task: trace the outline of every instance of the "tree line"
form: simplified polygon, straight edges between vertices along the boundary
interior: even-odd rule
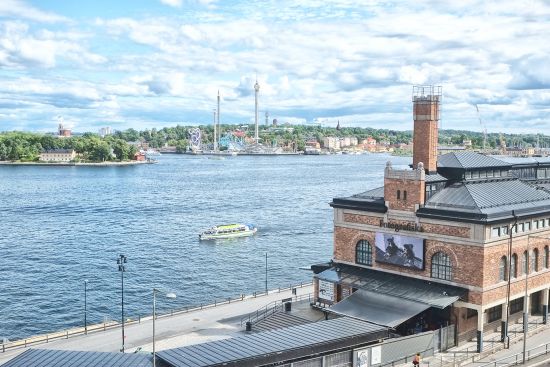
[[[96,134],[88,133],[78,136],[59,138],[50,134],[42,134],[26,132],[6,132],[0,134],[0,160],[19,161],[38,161],[41,152],[49,150],[60,149],[73,149],[78,155],[77,160],[93,162],[113,161],[116,160],[120,161],[131,159],[137,151],[136,147],[124,140],[113,136],[107,136],[103,138]]]

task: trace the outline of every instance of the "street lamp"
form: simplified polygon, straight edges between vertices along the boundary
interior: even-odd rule
[[[153,351],[153,367],[156,367],[156,359],[155,340],[155,330],[156,310],[156,293],[160,291],[159,290],[155,288],[153,288],[153,347],[152,345]],[[166,298],[173,299],[177,297],[174,293],[168,293],[167,295],[166,293]]]
[[[125,265],[127,262],[127,257],[121,254],[117,260],[118,267],[118,271],[121,272],[121,307],[122,329],[122,345],[121,352],[124,353],[125,347],[125,342],[124,323],[125,325],[124,318],[124,279]]]
[[[84,280],[84,322],[85,334],[87,334],[87,287],[88,279]]]

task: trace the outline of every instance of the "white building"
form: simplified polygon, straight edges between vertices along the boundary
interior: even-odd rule
[[[73,161],[76,157],[76,152],[71,149],[56,149],[52,150],[48,150],[40,153],[39,160],[49,162],[68,162]]]

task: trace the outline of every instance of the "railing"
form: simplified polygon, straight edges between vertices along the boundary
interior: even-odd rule
[[[310,303],[313,299],[313,293],[309,293],[303,295],[295,296],[280,300],[273,301],[269,303],[263,307],[241,318],[240,323],[241,328],[245,322],[254,323],[267,317],[281,310],[286,302],[294,302],[301,301],[307,299]]]
[[[506,357],[490,362],[481,365],[478,367],[502,367],[513,366],[523,364],[523,352],[521,352],[510,356]],[[526,351],[525,361],[529,361],[544,355],[550,355],[550,342],[549,342],[530,349]]]
[[[74,328],[57,332],[46,334],[8,342],[0,344],[0,352],[5,352],[13,349],[24,348],[34,345],[48,343],[55,340],[64,339],[71,337],[113,329],[120,327],[121,323],[114,321],[105,321],[105,322],[86,326],[87,330],[83,327]],[[268,294],[278,293],[295,288],[301,288],[312,285],[312,282],[304,283],[302,282],[295,285],[290,284],[288,288],[282,287],[262,293],[255,292],[251,295],[246,296],[243,294],[234,298],[229,297],[221,300],[214,300],[214,303],[189,306],[179,309],[173,309],[165,313],[157,313],[156,317],[159,318],[198,311],[245,300],[270,295]],[[152,316],[141,317],[140,315],[136,318],[127,318],[125,322],[125,326],[136,324],[140,324],[142,320],[147,320],[152,318]]]
[[[412,361],[412,358],[417,354],[415,353],[410,355],[408,355],[382,364],[378,367],[388,367],[392,366],[399,365]],[[422,355],[430,351],[433,355],[434,349],[434,348],[433,347],[418,352]],[[431,363],[427,362],[427,363],[421,361],[421,365],[428,365]]]
[[[487,363],[476,361],[476,359],[481,359],[485,353],[490,352],[495,353],[494,349],[499,349],[503,348],[503,343],[500,336],[496,336],[490,339],[484,339],[483,342],[485,348],[482,354],[478,353],[476,346],[469,347],[465,350],[449,352],[439,354],[439,360],[436,359],[432,361],[431,366],[458,366],[463,362],[469,360],[469,363]],[[536,330],[537,329],[544,324],[540,319],[531,319],[528,324],[528,331]],[[509,330],[508,335],[510,341],[515,340],[522,337],[524,333],[522,328],[519,330]],[[486,366],[494,366],[493,364],[489,364]],[[523,325],[518,322],[517,324]]]

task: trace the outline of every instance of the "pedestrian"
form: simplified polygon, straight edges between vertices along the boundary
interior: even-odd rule
[[[414,357],[412,362],[414,367],[418,367],[420,364],[420,353],[417,353]]]

